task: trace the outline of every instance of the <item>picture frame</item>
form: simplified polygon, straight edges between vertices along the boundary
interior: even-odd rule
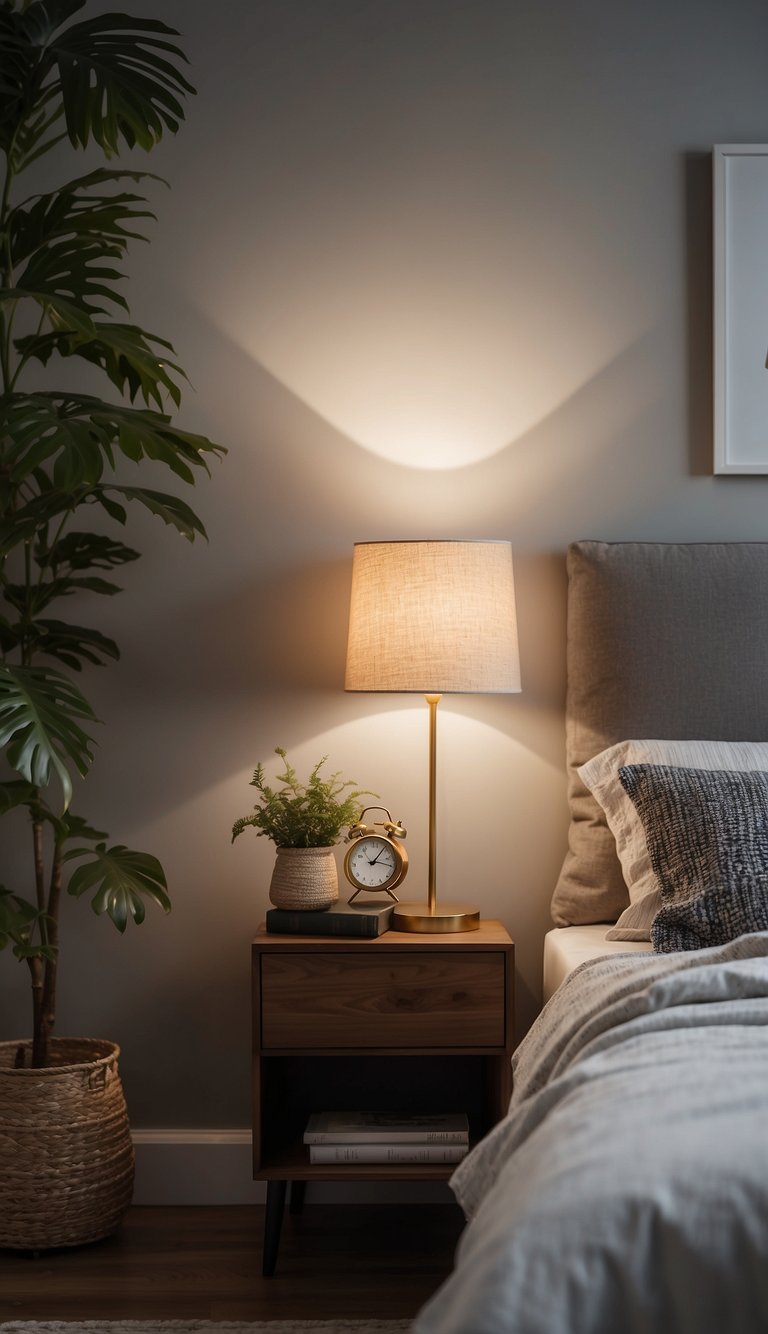
[[[713,201],[714,474],[768,475],[768,237],[768,144],[715,145],[713,147]]]

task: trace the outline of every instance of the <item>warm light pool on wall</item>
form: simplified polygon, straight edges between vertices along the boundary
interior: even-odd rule
[[[358,543],[354,548],[345,687],[348,691],[417,692],[425,695],[429,708],[429,845],[427,902],[398,904],[391,917],[391,929],[415,932],[457,932],[478,928],[480,910],[463,903],[437,904],[436,844],[437,704],[444,693],[513,693],[521,690],[511,546],[507,541],[408,540]]]

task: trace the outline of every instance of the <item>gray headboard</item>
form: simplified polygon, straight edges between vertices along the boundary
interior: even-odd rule
[[[577,777],[577,767],[606,747],[623,739],[656,738],[768,741],[768,543],[714,543],[676,544],[582,541],[568,549],[567,699],[566,742],[571,821],[568,850],[551,906],[555,925],[614,922],[629,902],[613,840],[601,809]]]

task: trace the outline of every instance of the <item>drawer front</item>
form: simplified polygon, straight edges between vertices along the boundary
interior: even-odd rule
[[[264,1048],[441,1047],[504,1047],[505,1038],[504,953],[409,952],[405,955],[361,958],[346,954],[271,954],[262,956],[261,989],[262,1044]]]

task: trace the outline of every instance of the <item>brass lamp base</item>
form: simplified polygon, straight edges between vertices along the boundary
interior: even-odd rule
[[[437,905],[431,913],[427,903],[399,903],[393,910],[389,924],[391,930],[416,933],[446,933],[478,930],[480,921],[480,910],[463,904],[445,903]]]

